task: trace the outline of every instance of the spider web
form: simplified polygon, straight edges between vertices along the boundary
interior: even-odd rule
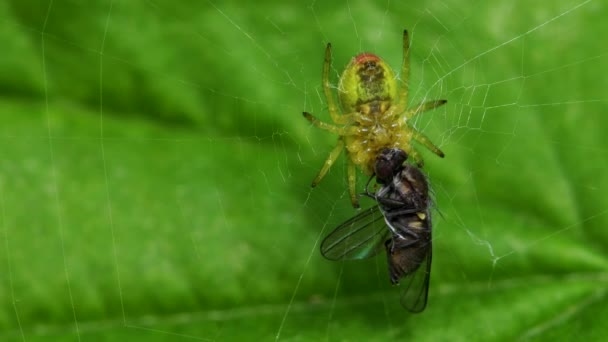
[[[0,183],[0,203],[5,262],[1,340],[25,340],[68,336],[78,340],[108,335],[116,339],[177,340],[242,340],[251,337],[280,340],[357,339],[367,335],[391,340],[406,333],[433,339],[459,330],[447,319],[462,314],[448,304],[453,300],[467,313],[481,311],[476,327],[483,336],[504,336],[483,305],[468,304],[461,296],[485,298],[492,308],[500,294],[536,286],[541,292],[562,281],[576,288],[552,299],[560,304],[511,337],[539,337],[605,299],[606,290],[585,291],[584,283],[607,283],[600,226],[607,221],[608,204],[596,200],[607,186],[606,144],[599,144],[602,113],[607,109],[606,82],[597,78],[605,68],[608,51],[597,43],[595,27],[581,22],[598,23],[606,8],[597,0],[565,1],[539,7],[513,1],[465,4],[450,1],[406,6],[390,1],[375,6],[364,2],[280,4],[255,8],[209,1],[176,7],[168,1],[146,1],[142,12],[123,2],[101,1],[89,9],[80,4],[54,0],[30,13],[13,4],[3,15],[6,26],[29,37],[37,68],[26,75],[39,82],[38,105],[24,110],[43,114],[1,131],[8,150]],[[355,263],[329,263],[320,256],[318,244],[336,225],[357,213],[349,206],[343,156],[315,190],[308,186],[335,142],[335,137],[311,127],[299,114],[305,110],[330,123],[320,84],[324,44],[333,42],[332,85],[352,56],[366,50],[382,56],[397,71],[401,61],[401,32],[406,27],[411,35],[410,103],[446,98],[448,105],[417,117],[412,123],[447,153],[444,160],[422,150],[435,198],[433,275],[427,317],[442,317],[447,329],[436,332],[417,317],[407,317],[398,302],[399,288],[389,287],[384,257]],[[18,90],[8,93],[17,99],[24,95]],[[556,254],[563,267],[547,258]],[[34,202],[38,215],[27,215]],[[63,76],[75,84],[60,85]],[[359,174],[359,190],[367,179]],[[0,111],[11,113],[11,102]]]

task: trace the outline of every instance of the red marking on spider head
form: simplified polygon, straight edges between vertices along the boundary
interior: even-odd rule
[[[372,61],[379,61],[380,59],[381,58],[375,55],[376,54],[368,53],[362,53],[353,58],[355,59],[355,63],[358,64],[367,62]]]

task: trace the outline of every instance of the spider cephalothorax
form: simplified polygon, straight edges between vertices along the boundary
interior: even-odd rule
[[[354,207],[359,207],[355,189],[356,180],[355,167],[360,167],[366,175],[373,175],[376,158],[384,148],[397,148],[403,150],[422,168],[423,163],[422,158],[412,145],[412,141],[417,141],[442,158],[444,153],[424,135],[408,124],[408,120],[418,114],[446,104],[446,100],[428,101],[408,109],[409,43],[408,33],[404,30],[403,43],[403,57],[399,89],[393,70],[379,57],[370,53],[363,53],[353,57],[340,78],[339,89],[339,97],[344,113],[340,113],[330,90],[329,73],[331,61],[331,44],[327,44],[323,72],[323,89],[334,125],[320,121],[310,113],[304,112],[304,116],[315,126],[339,135],[338,142],[330,154],[312,185],[316,186],[326,174],[341,152],[346,146],[348,157],[348,181],[351,200]]]

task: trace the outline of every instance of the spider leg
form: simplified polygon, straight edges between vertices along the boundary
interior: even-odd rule
[[[356,171],[355,164],[349,157],[348,160],[347,175],[349,191],[351,200],[351,202],[354,208],[358,208],[360,207],[356,192]]]
[[[374,199],[377,197],[369,191],[369,186],[371,182],[371,181],[375,176],[375,174],[373,174],[368,180],[365,187],[365,192],[362,194],[370,198]]]
[[[421,168],[424,166],[424,162],[421,156],[418,151],[413,148],[409,148],[409,151],[406,151],[408,154],[414,161],[419,168]]]
[[[434,109],[443,105],[448,102],[446,101],[448,100],[435,100],[431,101],[428,101],[420,104],[406,111],[403,115],[404,115],[406,119],[409,119],[421,113]]]
[[[331,57],[331,45],[332,44],[328,43],[325,51],[325,55],[323,67],[322,84],[323,82],[323,91],[327,101],[329,112],[333,122],[337,124],[347,124],[352,123],[353,119],[352,115],[341,115],[337,106],[330,87],[330,79]]]
[[[409,78],[410,63],[409,48],[409,36],[407,30],[404,30],[403,35],[403,57],[400,76],[400,86],[398,96],[399,101],[397,106],[400,108],[407,108],[408,98],[409,84],[408,86]]]
[[[326,130],[338,135],[342,136],[349,135],[356,133],[357,127],[353,126],[349,127],[340,127],[330,124],[321,121],[308,112],[303,112],[304,117],[314,125],[314,126],[324,130]]]
[[[311,186],[314,187],[320,182],[327,173],[331,167],[337,159],[342,151],[344,147],[344,140],[340,137],[337,144],[334,148],[330,153],[319,173],[313,181]]]
[[[418,131],[413,128],[411,128],[412,132],[412,138],[417,141],[423,145],[438,156],[442,158],[445,156],[443,152],[436,146],[430,141],[430,139],[420,132]]]

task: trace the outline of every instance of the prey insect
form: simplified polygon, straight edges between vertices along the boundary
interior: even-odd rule
[[[356,167],[361,168],[366,175],[372,175],[376,156],[385,148],[397,148],[406,152],[420,168],[424,165],[422,158],[413,145],[413,141],[420,143],[437,155],[443,157],[444,153],[423,134],[408,122],[417,115],[436,108],[446,103],[446,100],[431,100],[412,106],[408,102],[408,85],[410,65],[409,56],[409,32],[403,31],[403,57],[400,76],[398,80],[394,72],[384,60],[372,53],[362,53],[352,58],[342,74],[339,83],[339,95],[342,111],[338,108],[330,88],[331,43],[326,46],[322,77],[323,90],[333,124],[325,123],[306,111],[303,116],[316,127],[329,131],[339,136],[337,144],[330,153],[318,174],[312,182],[313,188],[323,179],[345,147],[348,159],[347,178],[351,202],[355,209],[359,207],[356,191]]]
[[[427,178],[417,167],[404,163],[408,155],[402,150],[394,148],[382,150],[375,160],[375,177],[381,188],[374,193],[370,193],[367,185],[365,195],[374,198],[378,204],[363,211],[335,228],[321,243],[321,252],[324,257],[331,260],[353,260],[373,257],[383,249],[386,251],[390,280],[393,284],[399,284],[402,280],[405,284],[400,301],[402,306],[408,310],[415,313],[423,311],[427,303],[432,254],[432,243],[429,188]]]

